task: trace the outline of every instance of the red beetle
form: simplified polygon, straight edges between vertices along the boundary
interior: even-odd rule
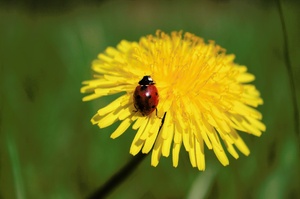
[[[133,95],[134,103],[134,107],[144,116],[150,115],[155,109],[157,112],[157,107],[159,100],[159,96],[158,91],[153,80],[150,76],[145,76],[139,81],[139,85],[136,88]]]

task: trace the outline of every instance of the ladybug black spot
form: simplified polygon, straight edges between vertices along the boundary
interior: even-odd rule
[[[147,96],[148,99],[152,98],[151,97],[151,95]]]
[[[155,105],[153,105],[152,108],[155,108]]]
[[[145,85],[143,85],[140,87],[140,91],[143,91],[147,89],[149,87]]]
[[[157,91],[156,93],[155,93],[157,97],[158,95]]]
[[[144,110],[145,108],[145,106],[143,104],[139,104],[139,108],[140,110]]]

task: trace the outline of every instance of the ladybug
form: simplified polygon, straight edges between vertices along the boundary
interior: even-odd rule
[[[145,76],[137,83],[139,84],[136,88],[133,95],[134,102],[134,106],[136,109],[136,111],[138,111],[144,116],[150,115],[155,109],[157,114],[157,108],[156,110],[159,100],[159,96],[158,91],[153,80],[150,76]]]

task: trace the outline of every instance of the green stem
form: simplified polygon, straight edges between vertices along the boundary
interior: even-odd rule
[[[285,65],[286,67],[290,82],[291,91],[293,107],[294,107],[294,119],[295,131],[298,136],[300,136],[299,116],[296,91],[295,81],[293,77],[293,73],[290,59],[289,54],[288,39],[286,27],[282,9],[282,6],[280,0],[277,0],[278,6],[277,6],[282,27],[283,37],[283,49]]]
[[[88,199],[97,199],[104,198],[113,190],[125,180],[135,169],[142,161],[147,155],[148,154],[143,154],[139,153],[130,160],[132,161],[130,161],[114,175],[102,186],[89,196]]]
[[[127,178],[135,169],[145,158],[148,155],[146,154],[142,154],[140,153],[135,156],[123,167],[114,175],[102,186],[94,192],[88,197],[86,198],[91,199],[97,199],[104,198],[112,191],[123,182],[127,179]],[[165,112],[164,116],[163,116],[161,124],[159,129],[158,131],[159,133],[164,123],[166,112]]]

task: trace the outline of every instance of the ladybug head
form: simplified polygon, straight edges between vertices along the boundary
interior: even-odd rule
[[[142,78],[143,79],[139,81],[139,84],[142,85],[151,85],[155,84],[152,78],[150,77],[152,76],[145,76]]]

